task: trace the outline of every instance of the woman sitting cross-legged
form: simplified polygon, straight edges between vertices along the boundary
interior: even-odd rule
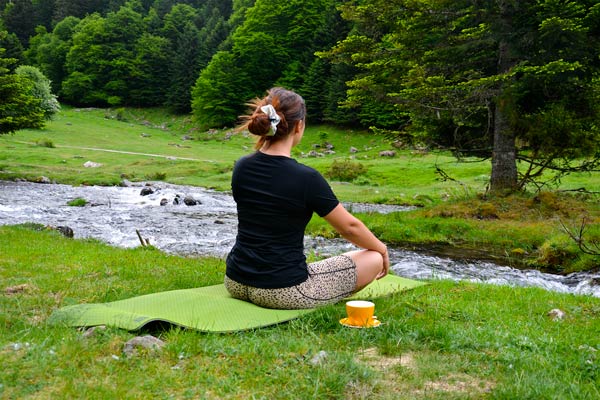
[[[253,101],[253,112],[243,118],[245,122],[240,128],[258,136],[255,152],[238,160],[234,167],[231,185],[238,212],[238,230],[235,243],[226,260],[225,286],[233,297],[252,302],[263,307],[283,309],[304,309],[334,303],[347,297],[388,273],[389,259],[386,246],[359,220],[348,212],[338,200],[326,180],[315,170],[291,158],[291,149],[301,141],[305,129],[306,109],[304,101],[297,93],[281,88],[272,88],[266,97]],[[303,244],[305,228],[314,212],[324,218],[340,235],[361,249],[307,264]]]

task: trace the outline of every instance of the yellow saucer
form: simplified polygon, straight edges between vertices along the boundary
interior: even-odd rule
[[[344,326],[354,328],[372,328],[377,327],[381,325],[381,321],[380,321],[374,317],[372,320],[372,322],[368,324],[363,326],[357,325],[352,325],[348,323],[348,318],[343,318],[338,322]]]

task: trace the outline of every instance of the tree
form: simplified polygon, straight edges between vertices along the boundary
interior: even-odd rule
[[[329,14],[334,11],[334,0],[288,1],[275,1],[257,0],[252,7],[246,9],[245,18],[232,35],[227,44],[230,50],[218,53],[200,75],[193,92],[193,111],[196,118],[204,124],[219,126],[234,123],[239,115],[245,111],[245,103],[254,97],[263,95],[266,90],[279,82],[286,83],[290,89],[299,89],[303,84],[316,50],[324,50],[319,47],[320,34]],[[211,87],[227,88],[235,94],[231,104],[225,106],[220,98],[206,95],[207,92],[214,92]],[[239,10],[247,6],[246,2],[234,2],[234,10],[232,18],[238,21],[242,14]],[[218,63],[222,70],[211,64]]]
[[[134,75],[135,61],[134,51],[138,40],[144,31],[144,22],[142,16],[127,6],[123,6],[118,12],[110,12],[105,19],[97,14],[93,14],[83,19],[77,26],[73,35],[73,43],[68,52],[66,63],[69,76],[63,81],[62,93],[68,101],[76,104],[99,105],[113,105],[128,104],[132,82],[130,78]]]
[[[62,84],[68,75],[66,63],[67,63],[67,55],[73,43],[73,34],[77,26],[81,20],[75,17],[67,17],[58,23],[49,34],[44,27],[38,27],[36,36],[32,37],[26,54],[28,62],[39,67],[43,74],[50,79],[53,92],[61,95]]]
[[[360,73],[349,83],[348,104],[360,107],[371,115],[378,114],[382,107],[392,107],[396,130],[410,133],[430,142],[454,147],[456,151],[474,152],[492,156],[491,191],[499,192],[521,188],[549,167],[559,171],[572,170],[572,157],[591,157],[574,168],[588,169],[598,165],[598,82],[600,42],[598,24],[600,5],[593,1],[466,1],[442,1],[366,0],[359,6],[349,5],[344,8],[343,16],[355,23],[355,31],[329,55],[359,67]],[[523,174],[517,171],[516,160],[530,161]],[[368,112],[368,104],[375,104],[377,113]],[[587,143],[585,149],[575,143]]]
[[[29,48],[26,52],[26,56],[28,63],[38,66],[44,75],[51,81],[53,92],[61,95],[62,84],[64,80],[68,75],[66,63],[68,53],[73,43],[73,35],[75,30],[81,19],[74,17],[68,17],[57,23],[52,32],[48,33],[44,27],[38,27],[36,36],[31,39]]]
[[[178,112],[189,112],[191,108],[191,86],[201,70],[199,63],[199,56],[202,51],[203,44],[200,40],[200,31],[194,23],[198,16],[194,8],[185,4],[176,4],[164,18],[163,35],[171,41],[170,56],[168,86],[166,104]]]
[[[41,100],[31,95],[31,91],[33,84],[30,80],[24,77],[10,72],[8,67],[16,60],[3,57],[4,49],[0,47],[0,134],[11,133],[21,129],[30,128],[41,128],[44,124],[44,117],[43,112],[40,106]],[[0,38],[7,34],[5,32],[0,32]]]
[[[21,76],[27,79],[32,83],[29,94],[35,98],[40,100],[39,106],[43,114],[44,119],[49,120],[53,118],[55,114],[59,112],[60,106],[56,96],[51,91],[50,81],[43,75],[39,69],[33,66],[21,65],[15,71],[18,76]]]
[[[245,82],[249,79],[245,71],[238,66],[233,53],[222,51],[215,54],[206,68],[200,74],[192,90],[192,108],[196,120],[202,128],[220,127],[233,122],[244,112],[244,106],[240,99],[244,97],[248,98],[248,93],[243,90]]]
[[[25,47],[28,45],[29,37],[33,36],[37,23],[35,16],[35,9],[31,0],[16,0],[8,3],[4,8],[3,15],[4,25],[9,32],[14,33]]]
[[[91,14],[96,13],[103,15],[109,8],[111,0],[55,0],[53,19],[54,23],[57,23],[61,21],[65,18],[71,16],[82,19]]]
[[[0,48],[6,49],[4,54],[5,58],[10,58],[15,59],[17,64],[22,63],[24,56],[24,51],[23,47],[16,34],[12,33],[5,32],[5,34],[0,37]]]
[[[132,73],[128,98],[130,103],[134,105],[149,106],[164,104],[168,87],[165,83],[169,78],[168,70],[171,61],[169,55],[170,43],[168,39],[158,36],[144,33],[137,42],[134,53],[135,58],[131,72]]]

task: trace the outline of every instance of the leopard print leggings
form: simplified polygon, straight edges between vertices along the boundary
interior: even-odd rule
[[[307,280],[295,286],[284,288],[271,289],[257,288],[239,283],[226,276],[224,283],[232,297],[251,302],[262,307],[277,309],[307,309],[338,302],[354,293],[357,279],[356,266],[353,260],[348,255],[341,255],[308,264],[308,271],[309,275]]]

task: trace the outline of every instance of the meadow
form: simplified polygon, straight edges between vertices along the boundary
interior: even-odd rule
[[[47,319],[55,308],[72,304],[110,301],[153,292],[221,283],[225,265],[221,259],[175,257],[147,248],[119,249],[91,240],[70,240],[53,231],[36,231],[27,226],[0,227],[0,308],[0,397],[8,399],[137,399],[149,397],[183,399],[594,399],[600,397],[600,298],[560,294],[539,289],[438,281],[406,292],[375,300],[381,327],[361,330],[343,327],[337,322],[345,313],[343,303],[329,306],[290,322],[266,328],[227,334],[204,333],[172,327],[140,332],[129,332],[109,327],[89,335],[83,330],[47,324]],[[124,344],[133,337],[151,334],[167,343],[160,351],[142,350],[132,357],[124,354]],[[562,319],[555,319],[549,313],[557,308],[566,314]]]
[[[418,207],[415,211],[384,216],[373,214],[360,216],[370,228],[393,246],[433,251],[443,254],[461,252],[465,257],[488,258],[500,264],[559,272],[589,270],[598,267],[598,256],[583,253],[564,229],[577,233],[585,220],[584,243],[600,242],[600,173],[574,174],[562,179],[559,187],[501,197],[485,194],[490,171],[490,161],[465,158],[458,160],[448,152],[422,148],[396,148],[385,138],[365,132],[327,126],[308,126],[302,141],[292,155],[326,175],[341,201],[412,205]],[[178,184],[194,185],[225,191],[229,190],[231,173],[235,160],[253,150],[254,138],[230,129],[199,131],[189,117],[171,115],[160,109],[79,109],[66,107],[45,129],[24,131],[0,137],[0,179],[40,181],[42,175],[52,181],[76,185],[118,185],[124,181],[165,181]],[[309,233],[332,237],[336,233],[316,217],[309,226]],[[384,151],[395,151],[393,158],[379,156]],[[102,164],[97,168],[85,168],[87,162]],[[586,193],[576,191],[585,187]]]
[[[537,289],[432,280],[425,286],[376,300],[376,313],[383,324],[379,328],[359,330],[345,328],[337,322],[344,314],[343,303],[329,306],[290,322],[266,328],[227,334],[211,334],[165,326],[150,331],[130,332],[108,327],[86,334],[83,330],[48,324],[46,319],[59,307],[74,304],[112,301],[153,292],[221,283],[225,267],[222,259],[172,256],[151,248],[120,249],[92,240],[72,240],[52,231],[26,226],[2,226],[0,234],[0,398],[23,399],[137,399],[147,397],[190,399],[591,399],[600,398],[600,298],[562,294]],[[485,255],[509,263],[563,271],[598,267],[597,257],[583,255],[559,224],[576,228],[584,215],[590,219],[588,240],[597,239],[599,211],[597,195],[558,191],[584,187],[591,192],[600,192],[599,176],[579,175],[566,178],[556,190],[494,198],[485,195],[489,161],[457,160],[449,154],[425,149],[397,149],[380,137],[339,128],[311,126],[293,156],[325,173],[342,201],[415,205],[415,211],[385,215],[359,214],[366,224],[387,242],[403,247],[453,249],[481,257]],[[233,161],[252,150],[253,138],[227,130],[199,132],[188,118],[166,115],[163,110],[116,110],[67,108],[43,130],[0,136],[0,179],[38,180],[43,176],[59,183],[117,185],[124,180],[157,180],[228,190]],[[133,356],[124,355],[124,345],[131,337],[152,334],[167,343],[161,351],[142,351]],[[316,218],[309,225],[311,233],[333,237],[334,233]],[[328,142],[336,153],[311,158],[310,151],[323,153]],[[438,166],[455,179],[446,182],[435,172]],[[379,157],[379,151],[396,150],[395,157]],[[359,170],[355,177],[341,175],[354,168]],[[83,167],[89,161],[103,165],[96,168]],[[555,317],[557,308],[565,315]]]

